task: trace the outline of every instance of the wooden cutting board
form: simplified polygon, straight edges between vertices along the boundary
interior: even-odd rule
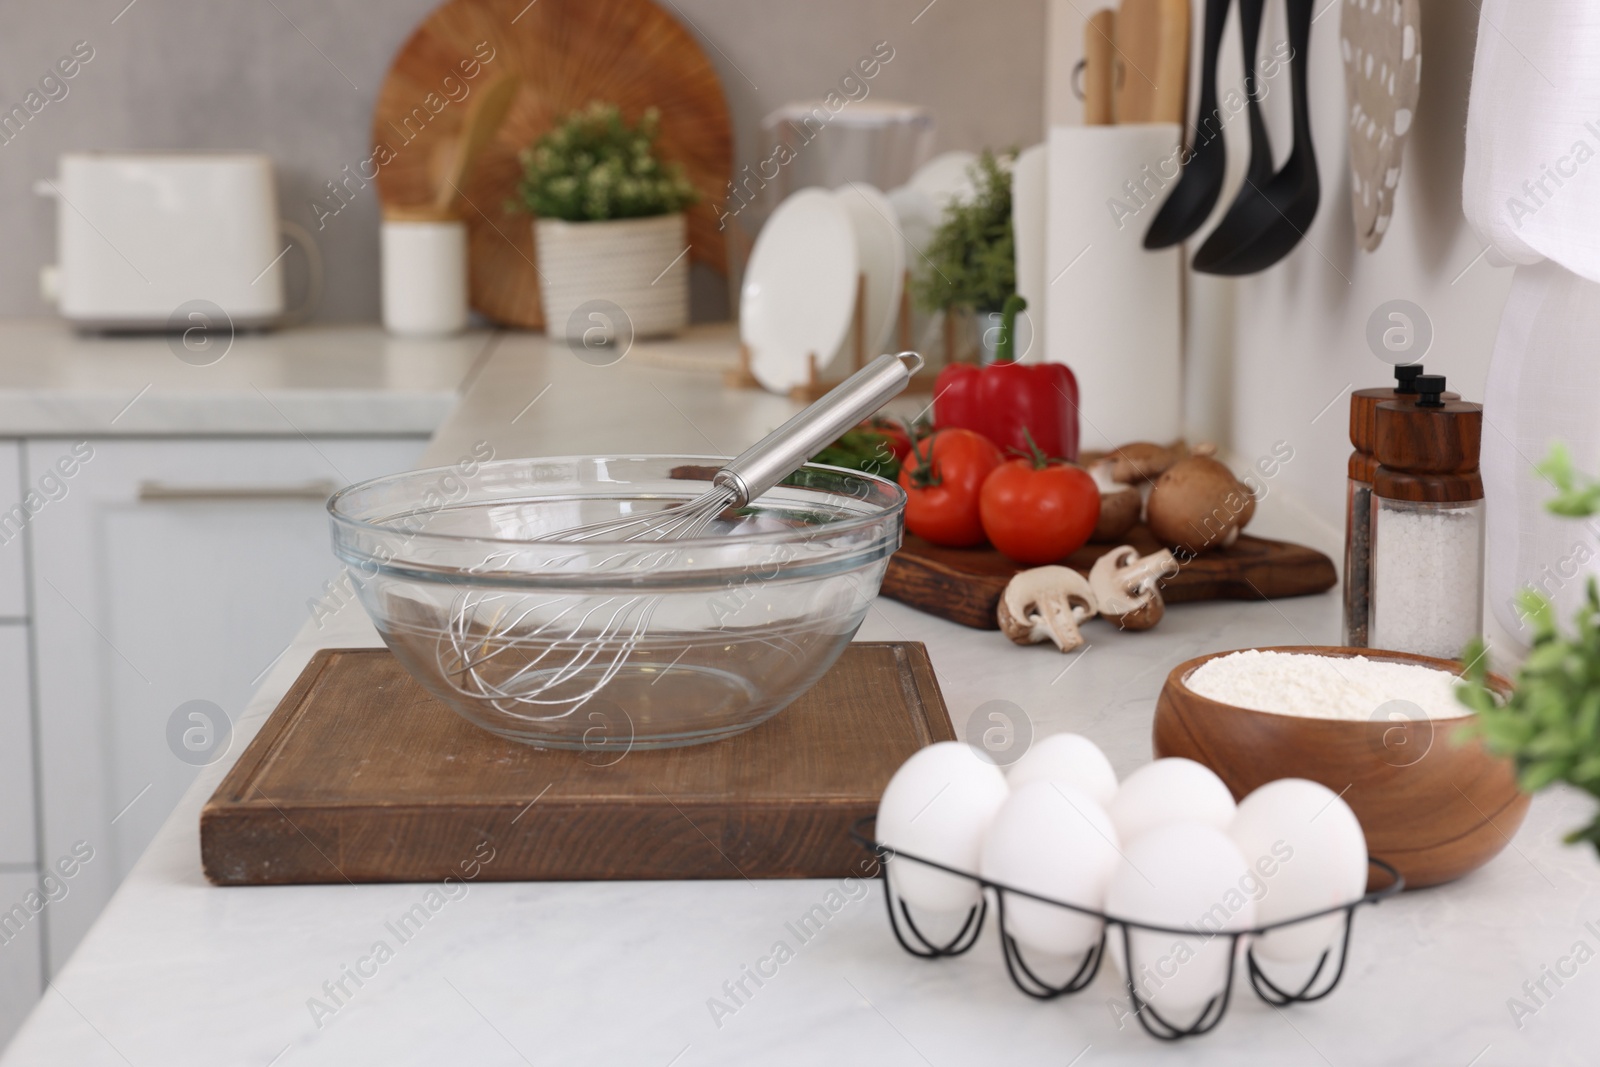
[[[1086,20],[1084,35],[1083,85],[1084,125],[1111,125],[1114,121],[1115,82],[1116,64],[1115,55],[1116,11],[1108,8],[1097,11]]]
[[[507,208],[523,170],[517,156],[570,113],[595,101],[616,104],[630,121],[652,106],[661,110],[660,150],[666,159],[682,164],[702,200],[688,211],[690,259],[725,271],[725,240],[717,221],[732,169],[732,125],[718,75],[694,36],[669,11],[645,0],[446,0],[417,27],[395,56],[376,100],[372,132],[373,147],[387,146],[393,158],[376,158],[379,198],[385,209],[431,202],[468,110],[467,102],[496,79],[510,74],[519,80],[517,95],[500,129],[465,178],[463,215],[469,230],[469,293],[471,306],[497,324],[533,329],[543,326],[531,217]]]
[[[1122,0],[1115,17],[1114,121],[1118,124],[1170,122],[1182,125],[1186,117],[1187,74],[1190,45],[1190,0]]]
[[[853,643],[815,686],[768,722],[735,737],[705,745],[627,753],[543,751],[498,737],[468,723],[422,689],[385,649],[329,650],[318,652],[201,812],[201,851],[205,876],[218,885],[436,881],[474,868],[486,880],[803,878],[859,874],[864,853],[846,834],[853,820],[873,812],[891,775],[912,752],[955,735],[924,646],[915,642]]]
[[[1006,585],[1023,567],[989,548],[955,549],[938,547],[908,534],[901,549],[891,558],[881,592],[915,608],[970,627],[997,630],[996,608]],[[1163,584],[1162,593],[1167,604],[1222,599],[1270,599],[1322,593],[1337,583],[1337,572],[1330,558],[1304,546],[1241,535],[1231,548],[1203,554],[1182,567],[1177,575]],[[1142,556],[1162,548],[1144,526],[1137,526],[1116,544],[1088,544],[1064,563],[1086,574],[1098,558],[1121,544],[1133,545]]]

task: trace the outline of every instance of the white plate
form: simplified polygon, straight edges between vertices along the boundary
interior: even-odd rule
[[[866,277],[866,297],[863,312],[866,350],[863,358],[869,360],[887,350],[893,336],[901,298],[906,261],[906,250],[898,229],[895,208],[877,187],[861,182],[849,182],[833,191],[848,214],[854,230],[860,270]],[[841,353],[851,350],[853,338],[847,337],[840,349]]]
[[[974,198],[976,189],[969,171],[979,160],[974,153],[963,151],[950,151],[933,157],[913,174],[907,185],[926,196],[941,214],[946,206],[953,201],[968,202]]]
[[[812,188],[799,191],[782,202],[763,227],[751,251],[741,292],[740,336],[749,349],[752,375],[767,389],[781,393],[808,381],[808,356],[815,353],[820,367],[837,352],[849,329],[853,312],[858,266],[856,242],[850,218],[835,196],[825,189]]]
[[[922,261],[925,250],[938,224],[940,211],[927,196],[909,186],[901,186],[888,193],[886,198],[895,210],[905,250],[905,257],[915,270]]]

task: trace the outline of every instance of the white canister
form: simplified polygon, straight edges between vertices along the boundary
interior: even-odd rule
[[[381,269],[383,326],[392,333],[407,336],[439,336],[461,332],[467,324],[468,298],[467,275],[467,229],[460,219],[385,217],[381,227]]]

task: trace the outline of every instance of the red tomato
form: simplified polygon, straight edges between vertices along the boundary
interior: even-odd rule
[[[1051,564],[1065,558],[1087,543],[1099,519],[1100,492],[1092,477],[1085,470],[1064,461],[1017,457],[997,468],[983,485],[980,496],[981,524],[989,539],[1000,552],[1017,562],[1035,565]]]
[[[911,452],[912,446],[904,425],[896,420],[884,417],[873,417],[861,423],[856,429],[878,434],[888,439],[889,446],[896,460],[903,462],[906,456]]]
[[[979,511],[979,497],[986,479],[1004,462],[998,448],[981,434],[965,429],[941,430],[920,442],[905,459],[898,481],[909,495],[904,520],[909,531],[935,544],[953,547],[973,546],[984,542],[984,530]]]

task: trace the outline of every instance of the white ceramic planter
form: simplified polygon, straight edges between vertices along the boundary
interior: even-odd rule
[[[609,321],[614,312],[596,307],[594,315],[580,311],[588,304],[602,300],[623,310],[634,337],[662,336],[680,331],[688,322],[688,268],[686,219],[682,213],[648,218],[582,222],[539,219],[534,223],[541,294],[547,333],[552,337],[584,341],[596,327],[621,335],[629,326]]]

